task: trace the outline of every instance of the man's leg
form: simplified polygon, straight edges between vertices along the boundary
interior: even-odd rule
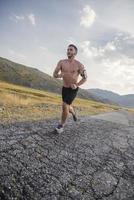
[[[75,112],[72,105],[73,104],[69,105],[69,112],[75,115]]]
[[[61,125],[64,125],[66,121],[69,114],[69,105],[67,103],[63,102],[62,105],[62,112],[61,121]]]
[[[69,112],[72,114],[74,122],[75,121],[77,121],[77,117],[74,109],[72,105],[70,105],[69,108]]]

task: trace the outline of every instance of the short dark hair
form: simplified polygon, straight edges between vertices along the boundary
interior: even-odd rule
[[[76,54],[78,52],[78,48],[73,44],[69,44],[68,46],[70,47],[71,46],[75,48]]]

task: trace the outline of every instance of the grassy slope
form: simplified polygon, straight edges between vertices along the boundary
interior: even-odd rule
[[[5,122],[23,121],[28,120],[35,120],[39,119],[56,117],[60,117],[61,113],[61,95],[49,92],[39,90],[21,86],[15,85],[0,81],[0,119],[2,123]],[[120,109],[119,108],[118,106],[110,105],[97,102],[90,100],[76,98],[73,104],[77,111],[78,115],[87,115],[116,110]]]
[[[62,80],[60,79],[56,79],[45,73],[35,68],[30,67],[20,64],[16,63],[4,58],[0,57],[0,80],[3,81],[13,84],[15,84],[23,86],[37,89],[54,92],[60,94],[61,92]],[[85,99],[92,99],[98,101],[98,98],[93,95],[92,95],[87,91],[80,88],[79,91],[78,96]]]
[[[20,64],[16,63],[4,58],[0,57],[0,80],[11,83],[28,87],[39,89],[51,90],[56,92],[56,91],[58,92],[61,85],[61,81],[56,79],[55,79],[49,75],[35,68],[30,67]],[[56,89],[57,87],[57,91]]]

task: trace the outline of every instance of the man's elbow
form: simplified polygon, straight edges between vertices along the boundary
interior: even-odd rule
[[[85,83],[87,80],[87,75],[84,75],[82,78]]]
[[[53,78],[57,78],[57,74],[53,73]]]
[[[87,80],[87,78],[83,78],[83,79],[84,84]]]
[[[86,82],[87,80],[87,74],[86,70],[83,70],[83,72],[81,74],[83,81]]]
[[[87,80],[87,76],[85,79],[85,83]]]

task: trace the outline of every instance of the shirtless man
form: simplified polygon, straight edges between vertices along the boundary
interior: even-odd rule
[[[63,79],[62,96],[62,112],[61,121],[55,129],[59,133],[63,132],[65,123],[70,112],[72,114],[74,121],[78,121],[77,120],[76,114],[71,104],[75,98],[80,85],[82,85],[87,79],[87,75],[86,70],[83,64],[78,61],[79,60],[74,59],[76,55],[78,50],[76,46],[72,44],[70,44],[67,49],[67,53],[68,59],[64,59],[59,61],[53,73],[53,77],[56,78],[61,78]],[[78,83],[78,78],[80,74],[82,77],[82,78]]]

